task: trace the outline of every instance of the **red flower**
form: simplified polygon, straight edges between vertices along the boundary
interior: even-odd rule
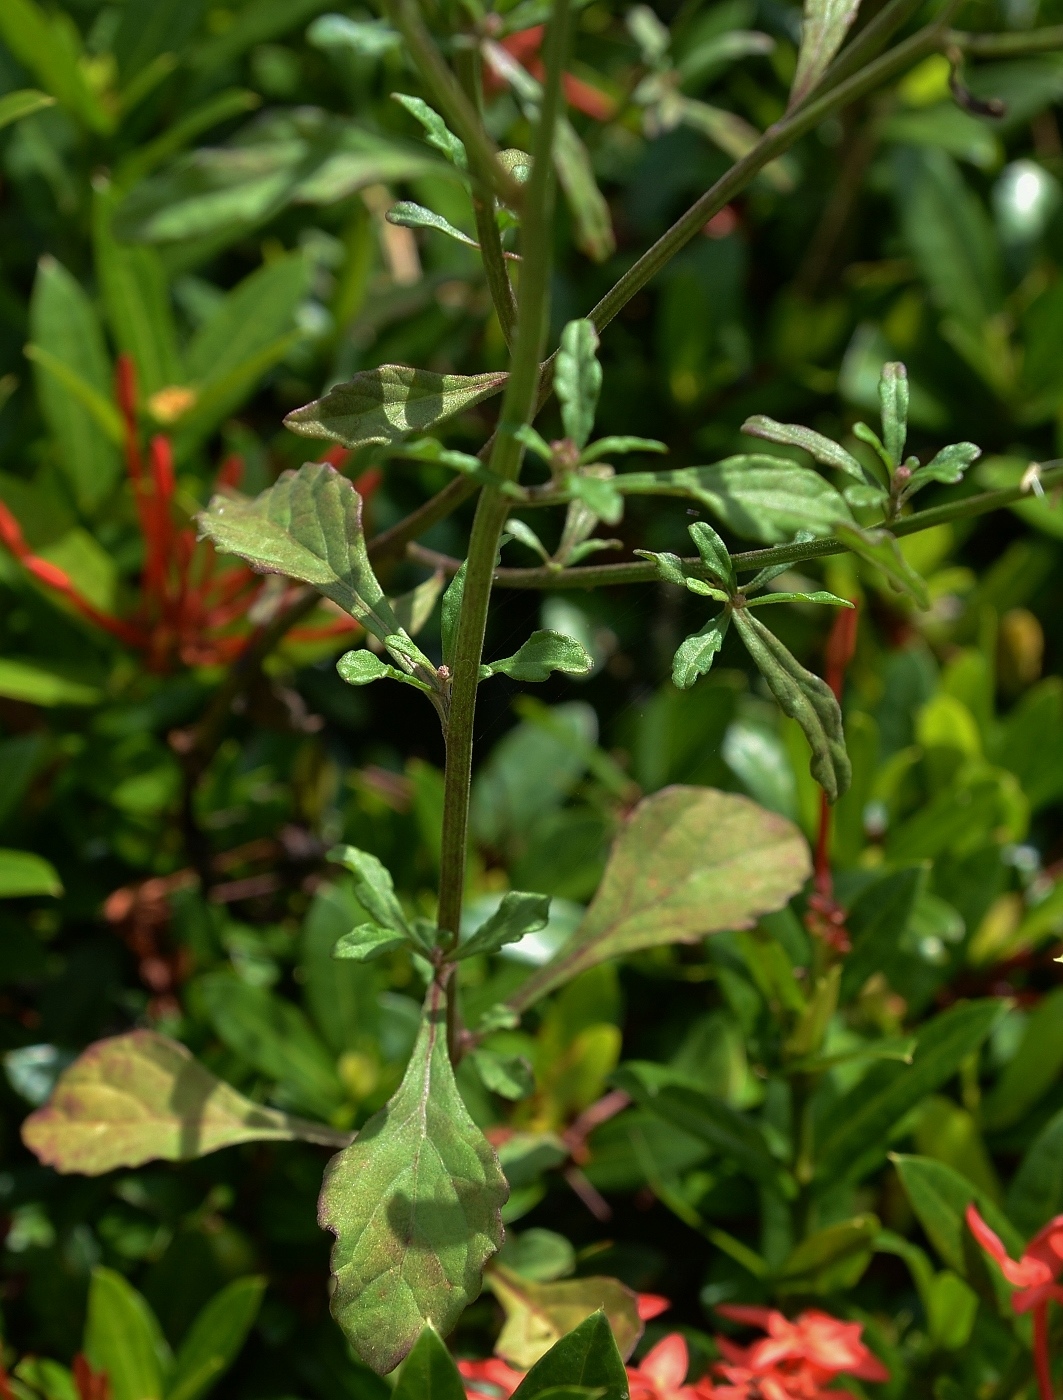
[[[566,71],[562,76],[563,91],[568,104],[597,121],[608,121],[616,112],[616,103],[605,92]],[[545,25],[539,25],[513,34],[501,41],[501,46],[535,77],[541,81],[545,75],[544,65],[538,55],[544,37]],[[485,85],[489,91],[502,89],[503,79],[489,67],[484,72]]]
[[[630,1384],[630,1400],[709,1400],[713,1393],[705,1381],[691,1387],[685,1383],[689,1364],[687,1344],[681,1334],[674,1333],[667,1336],[649,1351],[637,1367],[627,1367],[627,1373]]]
[[[720,1336],[715,1340],[725,1360],[714,1367],[727,1384],[712,1389],[711,1400],[821,1400],[841,1400],[849,1393],[827,1388],[829,1382],[842,1373],[864,1380],[878,1382],[889,1380],[889,1372],[861,1340],[862,1324],[846,1323],[820,1311],[808,1310],[792,1321],[776,1310],[735,1305],[719,1307],[718,1311],[733,1320],[762,1328],[768,1336],[744,1348]]]
[[[996,1262],[1007,1280],[1020,1290],[1012,1296],[1012,1307],[1016,1313],[1032,1311],[1034,1332],[1034,1362],[1042,1400],[1052,1400],[1051,1368],[1048,1344],[1047,1310],[1049,1301],[1063,1302],[1063,1288],[1056,1282],[1063,1269],[1063,1215],[1055,1217],[1039,1231],[1027,1245],[1020,1261],[1012,1260],[999,1236],[983,1221],[975,1203],[971,1201],[966,1212],[966,1221],[972,1234],[981,1246]]]
[[[108,1374],[104,1371],[95,1372],[84,1355],[79,1352],[73,1359],[72,1367],[74,1383],[80,1400],[110,1400],[111,1390]]]
[[[465,1391],[470,1400],[508,1400],[524,1378],[524,1374],[511,1367],[500,1358],[494,1357],[483,1360],[458,1360],[457,1365],[460,1373],[466,1382]]]

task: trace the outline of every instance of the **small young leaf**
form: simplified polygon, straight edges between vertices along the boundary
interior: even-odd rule
[[[780,423],[765,415],[753,415],[742,424],[742,432],[782,444],[800,447],[809,453],[817,462],[840,470],[862,482],[866,480],[866,473],[858,460],[843,447],[820,433],[800,425]]]
[[[721,538],[710,526],[703,522],[695,522],[689,526],[689,534],[704,564],[722,583],[727,584],[733,576],[733,571],[729,551]]]
[[[720,614],[711,620],[698,632],[686,638],[674,655],[672,670],[672,681],[679,690],[689,689],[700,676],[708,673],[718,652],[721,648],[730,622],[731,609],[727,608]]]
[[[843,42],[857,14],[860,0],[805,0],[803,26],[796,71],[791,88],[788,107],[793,109],[816,88]]]
[[[306,437],[332,440],[352,448],[374,443],[394,444],[412,432],[421,432],[499,393],[508,378],[503,371],[472,376],[446,375],[399,365],[385,365],[355,374],[352,379],[332,388],[325,396],[287,414],[283,422],[291,431]]]
[[[905,558],[895,537],[886,529],[867,530],[846,522],[839,522],[836,528],[837,537],[854,553],[877,568],[885,577],[892,588],[913,598],[920,608],[929,608],[929,598],[925,581]]]
[[[346,1135],[255,1104],[210,1073],[183,1045],[151,1031],[139,1030],[91,1044],[59,1080],[48,1104],[30,1115],[22,1125],[23,1141],[41,1162],[60,1171],[97,1175],[122,1167],[135,1167],[154,1159],[183,1162],[240,1142],[306,1140],[341,1146]]]
[[[396,226],[437,231],[467,246],[478,249],[479,245],[475,240],[450,223],[446,218],[423,206],[410,201],[400,201],[387,210],[385,217],[387,222]]]
[[[429,437],[409,442],[403,442],[395,448],[395,454],[405,459],[434,463],[471,475],[484,469],[480,459],[474,455],[446,448],[438,439]]]
[[[548,463],[552,462],[554,455],[553,449],[531,424],[523,424],[516,429],[513,435],[522,445]]]
[[[320,16],[311,23],[306,34],[307,43],[322,50],[346,50],[361,57],[375,59],[388,53],[401,51],[403,44],[402,35],[381,20],[369,20],[355,21],[344,15],[329,13]]]
[[[496,1353],[516,1366],[531,1366],[540,1361],[563,1338],[571,1335],[577,1325],[596,1315],[603,1315],[613,1335],[615,1345],[624,1356],[633,1349],[643,1330],[634,1293],[616,1279],[594,1276],[540,1284],[498,1265],[488,1274],[489,1286],[505,1310],[506,1321],[495,1345]],[[588,1378],[575,1370],[566,1377],[569,1384],[588,1384]]]
[[[470,1117],[458,1092],[447,1051],[445,996],[434,982],[429,990],[420,1032],[402,1083],[389,1103],[366,1123],[353,1144],[328,1164],[319,1205],[319,1223],[336,1236],[331,1263],[336,1282],[331,1309],[359,1356],[381,1374],[389,1371],[410,1352],[427,1323],[448,1334],[465,1308],[480,1292],[483,1266],[502,1243],[501,1211],[509,1190],[494,1152]]]
[[[588,675],[594,665],[592,659],[580,642],[573,638],[555,631],[541,630],[533,633],[513,656],[481,666],[480,674],[481,681],[497,674],[504,674],[516,680],[528,682],[539,682],[547,680],[551,672],[555,671],[570,675]]]
[[[586,445],[592,432],[602,380],[602,370],[596,356],[599,339],[593,323],[588,320],[570,321],[563,330],[555,364],[554,385],[561,407],[562,420],[567,436],[581,449]]]
[[[743,642],[783,711],[801,725],[812,750],[810,772],[833,803],[848,789],[851,779],[851,767],[845,747],[841,711],[835,696],[826,682],[805,669],[779,639],[744,608],[735,611],[735,623]]]
[[[198,1313],[180,1346],[166,1386],[166,1400],[198,1400],[211,1389],[235,1360],[259,1312],[267,1281],[265,1277],[253,1275],[238,1279],[221,1289]]]
[[[583,502],[593,514],[609,525],[616,525],[623,516],[624,504],[623,497],[613,484],[611,469],[599,467],[593,472],[569,473],[566,483],[573,497]],[[601,475],[606,469],[610,471],[610,477]]]
[[[338,673],[344,681],[353,686],[365,685],[381,679],[388,678],[410,684],[427,693],[431,693],[431,687],[405,672],[384,662],[366,647],[344,653],[337,661],[336,668]]]
[[[365,962],[409,944],[409,939],[403,934],[377,924],[367,923],[358,926],[339,938],[332,951],[332,957],[337,959]]]
[[[686,567],[680,557],[670,552],[658,552],[636,549],[634,553],[653,562],[657,568],[659,578],[663,581],[681,586],[685,586],[689,576],[686,572]]]
[[[606,1312],[594,1311],[572,1330],[563,1335],[529,1370],[513,1396],[513,1400],[545,1400],[550,1392],[573,1384],[602,1392],[602,1400],[627,1400],[630,1388],[623,1360]]]
[[[907,433],[910,390],[906,367],[901,362],[890,362],[883,366],[878,388],[881,411],[883,434],[883,444],[893,467],[898,467],[902,462]]]
[[[403,1366],[393,1394],[393,1400],[465,1400],[465,1388],[460,1374],[445,1344],[430,1324],[424,1328]]]
[[[842,494],[847,504],[854,509],[870,509],[877,508],[882,509],[888,499],[888,493],[883,487],[868,483],[858,484],[854,483],[843,488]]]
[[[538,555],[544,562],[548,562],[550,557],[548,552],[532,529],[523,521],[517,518],[511,517],[506,522],[506,533],[514,539]]]
[[[904,494],[907,498],[924,485],[932,481],[955,485],[961,480],[967,468],[981,456],[981,449],[971,442],[961,442],[944,447],[926,464],[913,469],[909,484]]]
[[[511,1101],[518,1101],[532,1094],[535,1088],[534,1074],[528,1060],[518,1055],[504,1055],[482,1048],[472,1052],[472,1061],[485,1087],[490,1091]]]
[[[455,648],[462,601],[467,562],[463,561],[444,593],[441,604],[441,636],[443,661],[452,671],[454,663]]]
[[[638,804],[617,837],[599,888],[579,928],[545,966],[524,983],[509,1003],[521,1011],[586,968],[651,947],[696,941],[713,932],[750,926],[760,915],[782,907],[806,879],[810,867],[807,843],[790,821],[762,809],[747,798],[710,789],[677,785],[662,789]]]
[[[893,463],[885,446],[879,436],[866,423],[858,422],[853,425],[853,435],[871,447],[886,468],[888,473],[892,476]]]
[[[328,859],[342,865],[354,875],[355,895],[362,906],[372,917],[375,923],[404,937],[411,937],[411,929],[395,893],[391,875],[378,858],[370,853],[349,845],[340,845],[329,851]]]
[[[390,95],[396,101],[419,122],[425,131],[428,144],[439,150],[456,168],[467,170],[467,153],[461,140],[449,130],[443,118],[421,98],[397,92]]]
[[[573,546],[564,557],[565,565],[574,565],[584,558],[598,552],[618,549],[623,547],[623,541],[615,538],[611,539],[592,539],[581,542]]]
[[[803,602],[852,608],[856,606],[850,601],[827,591],[818,590],[805,593],[788,592],[767,594],[746,600],[749,607],[789,602]]]
[[[503,897],[497,910],[466,940],[460,944],[455,956],[461,959],[476,955],[496,952],[504,945],[518,941],[529,933],[539,931],[546,927],[549,919],[550,896],[509,890]]]
[[[580,464],[585,465],[595,462],[606,456],[639,452],[661,454],[669,452],[666,444],[657,440],[631,436],[608,436],[589,444],[581,453]]]
[[[382,640],[399,631],[398,622],[369,563],[362,528],[362,500],[350,482],[327,463],[306,463],[296,472],[283,472],[274,485],[252,501],[217,495],[197,518],[201,536],[211,539],[218,551],[240,555],[258,572],[283,574],[312,585],[361,622]]]

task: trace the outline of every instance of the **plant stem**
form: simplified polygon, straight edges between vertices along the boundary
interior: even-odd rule
[[[1033,1308],[1033,1353],[1040,1400],[1053,1400],[1048,1330],[1048,1304],[1046,1299]]]
[[[568,27],[569,0],[557,0],[543,52],[547,71],[543,99],[534,141],[532,173],[526,191],[522,229],[522,252],[517,321],[509,378],[489,466],[494,475],[506,480],[517,479],[523,450],[513,433],[531,418],[537,402],[539,366],[547,325],[554,185],[552,150],[554,129],[561,106],[561,74]],[[510,500],[490,484],[481,490],[471,535],[463,595],[456,638],[450,712],[446,737],[446,763],[438,924],[456,943],[459,934],[465,872],[475,704],[493,573]]]
[[[423,20],[416,0],[391,0],[390,9],[394,22],[402,33],[418,71],[444,116],[464,143],[472,170],[507,203],[519,208],[522,202],[523,188],[506,173],[496,159],[497,152],[481,121],[475,108],[442,58]]]
[[[985,34],[951,30],[945,35],[946,45],[960,49],[972,57],[999,58],[1031,55],[1063,48],[1063,24],[1039,29],[1000,34]]]

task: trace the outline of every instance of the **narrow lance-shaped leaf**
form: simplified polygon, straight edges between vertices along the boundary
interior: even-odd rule
[[[410,944],[411,940],[405,935],[377,924],[367,923],[358,926],[340,937],[331,952],[335,959],[362,962],[369,961],[386,953]]]
[[[514,679],[529,682],[546,681],[552,672],[581,676],[588,674],[592,668],[592,659],[579,641],[556,631],[541,630],[534,632],[515,654],[507,658],[481,666],[479,679],[483,680],[497,674],[504,674]]]
[[[816,431],[800,425],[780,423],[765,415],[753,415],[743,423],[742,432],[784,445],[801,447],[820,463],[841,470],[862,483],[866,475],[859,461],[842,446]]]
[[[329,1162],[319,1204],[319,1223],[336,1236],[331,1263],[336,1282],[331,1309],[359,1356],[381,1374],[389,1371],[410,1352],[427,1323],[446,1335],[480,1290],[484,1265],[502,1242],[501,1209],[508,1197],[508,1187],[493,1150],[469,1116],[459,1094],[447,1052],[445,994],[434,982],[428,992],[421,1029],[402,1083],[387,1105],[367,1122],[352,1145]]]
[[[833,803],[848,789],[851,779],[851,767],[845,747],[841,711],[837,700],[827,683],[804,668],[777,637],[746,609],[735,610],[734,622],[743,642],[783,711],[801,725],[812,750],[810,772]]]
[[[894,590],[911,596],[920,608],[927,608],[929,604],[926,582],[906,559],[895,537],[886,529],[864,529],[848,522],[838,522],[835,531],[839,539],[853,552],[880,571]]]
[[[267,1281],[265,1277],[252,1275],[233,1281],[213,1297],[196,1316],[177,1353],[166,1387],[166,1400],[197,1400],[211,1389],[236,1358],[259,1312]]]
[[[883,433],[883,444],[894,468],[901,464],[906,440],[910,391],[906,367],[900,361],[884,364],[879,383],[879,388]]]
[[[732,563],[726,545],[717,532],[704,522],[695,522],[689,526],[689,534],[704,564],[722,583],[728,583],[733,575]]]
[[[440,232],[457,241],[473,248],[478,248],[479,244],[472,238],[453,225],[443,216],[425,207],[410,201],[399,201],[386,212],[385,219],[391,224],[402,227],[428,229]]]
[[[502,371],[470,376],[440,374],[399,365],[385,365],[358,373],[349,381],[333,387],[324,397],[286,415],[284,425],[301,436],[335,441],[351,448],[373,443],[394,444],[413,432],[421,432],[501,392],[508,376]]]
[[[805,0],[802,34],[796,70],[790,93],[789,108],[793,108],[815,89],[841,46],[859,8],[859,0]]]
[[[562,419],[566,434],[581,450],[589,440],[593,428],[602,381],[602,370],[596,356],[599,340],[597,330],[589,320],[574,320],[565,325],[555,363],[554,385],[561,407]]]
[[[92,1271],[84,1338],[84,1353],[94,1369],[107,1374],[109,1395],[115,1400],[164,1400],[164,1373],[170,1362],[170,1352],[156,1317],[145,1299],[126,1279],[111,1269],[99,1267]]]
[[[465,1390],[462,1378],[445,1344],[433,1327],[426,1325],[403,1366],[393,1394],[394,1400],[465,1400]]]
[[[182,1044],[151,1031],[140,1030],[94,1043],[61,1076],[48,1104],[30,1115],[22,1125],[23,1141],[43,1163],[63,1172],[99,1175],[119,1167],[136,1167],[149,1160],[186,1161],[235,1144],[254,1141],[306,1140],[339,1146],[348,1135],[255,1104],[207,1071]]]
[[[296,472],[284,472],[275,484],[252,501],[217,495],[197,518],[201,536],[211,539],[218,551],[239,555],[259,572],[283,574],[312,585],[365,625],[381,640],[400,631],[400,625],[369,563],[362,532],[362,499],[349,481],[326,463],[306,463]]]
[[[21,89],[5,94],[0,100],[0,129],[10,124],[45,108],[55,105],[55,98],[35,89]]]
[[[511,1005],[522,1010],[588,967],[644,949],[672,943],[690,943],[716,931],[750,926],[760,915],[782,907],[803,883],[810,870],[807,844],[797,828],[785,818],[766,811],[745,797],[697,787],[670,786],[641,801],[616,839],[601,883],[581,925],[550,962],[530,978],[511,999]]]
[[[539,1400],[567,1386],[586,1387],[599,1394],[601,1400],[627,1400],[630,1389],[622,1357],[605,1312],[596,1311],[558,1341],[529,1370],[514,1394],[513,1400]]]
[[[730,621],[731,609],[727,608],[711,620],[699,631],[686,638],[677,650],[673,658],[672,681],[679,690],[689,689],[700,676],[708,673],[716,656],[722,647]]]
[[[442,117],[422,99],[411,95],[395,92],[390,95],[397,102],[420,123],[426,134],[427,143],[437,149],[453,164],[460,169],[467,170],[467,155],[463,142],[450,131]]]

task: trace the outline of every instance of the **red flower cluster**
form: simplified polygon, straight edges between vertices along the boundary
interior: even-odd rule
[[[1012,1298],[1012,1309],[1019,1314],[1029,1311],[1033,1314],[1033,1352],[1040,1396],[1045,1400],[1053,1400],[1047,1311],[1049,1301],[1063,1302],[1063,1288],[1057,1281],[1063,1270],[1063,1215],[1054,1217],[1030,1240],[1019,1261],[1012,1260],[999,1236],[984,1221],[975,1204],[971,1201],[966,1212],[967,1224],[972,1234],[981,1246],[998,1264],[1006,1280],[1019,1288]]]
[[[689,1352],[682,1334],[672,1332],[653,1347],[637,1366],[627,1366],[631,1400],[854,1400],[850,1393],[827,1387],[839,1374],[877,1383],[889,1380],[889,1372],[861,1340],[862,1324],[844,1322],[819,1311],[806,1311],[792,1321],[777,1311],[760,1307],[724,1306],[718,1310],[730,1319],[761,1328],[768,1335],[744,1348],[721,1336],[715,1340],[724,1359],[714,1364],[712,1374],[688,1385]],[[507,1400],[523,1380],[523,1375],[498,1357],[482,1361],[458,1361],[469,1400]],[[640,1316],[647,1318],[665,1309],[658,1307],[644,1310],[643,1301],[664,1302],[650,1295],[640,1295]]]
[[[116,398],[125,426],[124,456],[145,550],[138,606],[128,619],[104,613],[81,595],[69,574],[31,551],[12,512],[0,501],[0,542],[46,587],[63,597],[79,615],[142,653],[149,670],[167,673],[178,663],[191,666],[228,664],[241,653],[249,638],[248,614],[262,586],[256,573],[240,563],[219,570],[212,544],[198,541],[192,526],[174,524],[175,480],[171,439],[158,433],[149,440],[146,463],[138,430],[136,377],[132,359],[121,354],[116,365]],[[291,633],[296,640],[317,640],[353,631],[360,625],[347,617],[325,626]],[[222,464],[215,481],[216,489],[236,488],[243,474],[243,460],[234,453]],[[380,481],[380,472],[365,472],[356,484],[366,498]],[[349,454],[335,447],[324,458],[339,467]]]

